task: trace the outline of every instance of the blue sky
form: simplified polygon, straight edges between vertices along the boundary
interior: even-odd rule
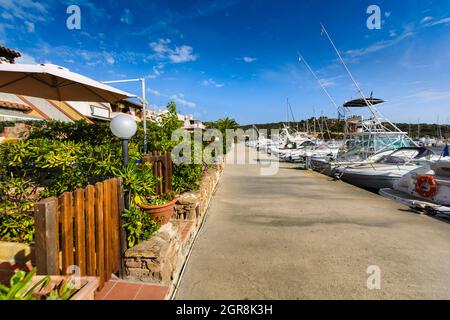
[[[364,91],[386,100],[380,111],[393,121],[414,122],[448,122],[450,117],[450,1],[413,0],[383,1],[346,0],[338,1],[303,0],[291,1],[254,0],[164,1],[132,0],[126,1],[62,0],[0,0],[0,43],[23,52],[22,62],[58,64],[99,80],[110,80],[140,77],[147,77],[149,103],[157,108],[174,99],[182,113],[192,114],[204,120],[211,120],[226,116],[235,117],[241,124],[280,121],[285,119],[285,100],[289,97],[296,119],[319,114],[336,116],[336,111],[303,65],[298,63],[295,52],[300,51],[323,81],[334,98],[340,103],[358,95],[327,40],[320,33],[320,22],[324,23]],[[81,30],[69,30],[66,26],[67,6],[75,3],[81,7]],[[368,5],[377,4],[381,8],[382,24],[380,30],[369,30],[366,25]],[[120,85],[121,89],[139,93],[139,85]]]

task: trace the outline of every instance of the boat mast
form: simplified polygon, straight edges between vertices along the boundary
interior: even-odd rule
[[[316,135],[316,122],[315,111],[315,107],[313,104],[313,123],[314,135]]]
[[[287,121],[286,126],[289,127],[289,119],[290,121],[289,114],[289,109],[288,104],[289,106],[289,101],[287,97],[286,102],[287,100],[286,107]]]

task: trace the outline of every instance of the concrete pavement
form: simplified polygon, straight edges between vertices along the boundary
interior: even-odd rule
[[[176,299],[433,299],[450,299],[450,224],[410,212],[403,206],[374,194],[310,171],[293,170],[293,165],[282,164],[279,173],[273,176],[260,176],[259,165],[228,165],[210,208],[205,226],[198,238],[176,295]],[[371,290],[367,289],[367,268],[373,264],[381,269],[381,290]]]

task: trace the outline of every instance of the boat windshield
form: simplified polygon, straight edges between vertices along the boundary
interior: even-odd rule
[[[407,136],[406,134],[398,132],[378,132],[374,133],[363,133],[358,135],[354,135],[351,139],[347,140],[344,146],[338,154],[337,161],[351,161],[349,162],[363,161],[376,154],[377,154],[406,147],[412,147],[413,143]]]

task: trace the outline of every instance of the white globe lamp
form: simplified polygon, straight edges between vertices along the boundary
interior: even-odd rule
[[[110,128],[113,134],[122,140],[122,149],[124,165],[126,166],[129,160],[128,153],[128,141],[136,134],[137,130],[137,125],[135,120],[130,116],[123,114],[115,116],[112,120],[110,124]]]

